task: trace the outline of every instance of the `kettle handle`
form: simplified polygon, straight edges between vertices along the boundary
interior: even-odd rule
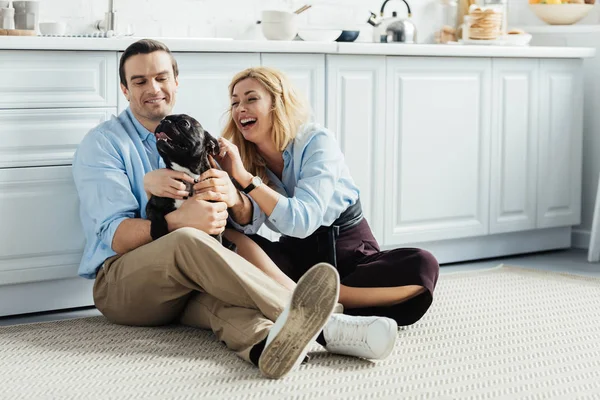
[[[382,18],[384,15],[384,11],[385,7],[389,0],[385,0],[381,6],[380,15]],[[407,8],[408,14],[409,19],[412,15],[410,7],[406,0],[402,0],[405,4]]]

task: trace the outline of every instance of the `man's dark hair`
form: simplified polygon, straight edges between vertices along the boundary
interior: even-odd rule
[[[128,46],[124,52],[120,60],[119,71],[120,82],[127,88],[127,83],[124,66],[127,59],[135,55],[142,54],[149,54],[158,51],[163,51],[170,55],[172,63],[174,77],[178,77],[178,68],[176,60],[167,46],[158,41],[150,39],[142,39]]]

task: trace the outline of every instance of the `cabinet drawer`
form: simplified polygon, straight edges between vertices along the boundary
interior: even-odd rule
[[[77,271],[83,250],[84,238],[79,218],[79,203],[70,166],[55,167],[0,169],[0,244],[0,285],[68,278],[77,276]]]
[[[116,108],[110,109],[79,109],[57,110],[46,109],[28,110],[0,110],[0,167],[13,167],[47,165],[67,165],[71,164],[75,149],[87,132],[116,113]]]
[[[43,165],[67,165],[71,164],[75,150],[87,132],[100,123],[109,119],[111,115],[116,113],[116,108],[98,109],[42,110],[0,110],[0,168],[7,167],[23,167]]]
[[[115,52],[57,51],[0,51],[0,105],[0,109],[40,108],[91,107],[116,107],[117,83],[117,57]]]

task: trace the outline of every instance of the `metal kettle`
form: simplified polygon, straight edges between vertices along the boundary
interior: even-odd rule
[[[391,18],[384,18],[385,7],[390,0],[385,0],[381,7],[379,19],[372,11],[367,22],[374,27],[374,42],[391,43],[416,43],[417,30],[416,25],[412,22],[411,17],[412,15],[410,7],[406,0],[402,0],[406,5],[408,12],[408,18],[398,18],[396,12],[394,11]]]

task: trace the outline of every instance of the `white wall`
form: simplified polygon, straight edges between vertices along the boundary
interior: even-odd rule
[[[294,10],[307,3],[314,6],[300,16],[302,25],[362,30],[358,41],[370,41],[372,28],[366,23],[370,10],[378,14],[382,0],[114,0],[118,14],[118,30],[125,33],[129,26],[137,36],[168,37],[226,37],[256,39],[263,39],[258,26],[254,23],[260,18],[261,10],[268,9]],[[41,0],[40,21],[62,20],[69,24],[69,33],[93,32],[92,23],[102,18],[108,6],[108,0]],[[433,32],[436,27],[436,8],[440,0],[408,0],[412,9],[414,21],[418,29],[418,42],[423,43],[432,42]],[[527,0],[509,0],[509,25],[514,26],[543,24],[528,8]],[[386,14],[390,16],[392,11],[397,11],[401,17],[407,15],[404,3],[399,0],[391,0],[386,7]],[[599,23],[599,7],[597,6],[581,23]]]

